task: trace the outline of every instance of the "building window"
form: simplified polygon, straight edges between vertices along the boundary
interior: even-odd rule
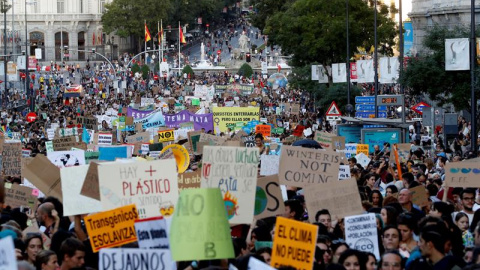
[[[57,0],[57,13],[65,13],[65,0]]]
[[[105,0],[100,0],[100,4],[99,2],[100,6],[99,9],[100,13],[104,13],[105,7]]]
[[[79,0],[79,13],[83,14],[84,12],[84,2],[83,0]]]

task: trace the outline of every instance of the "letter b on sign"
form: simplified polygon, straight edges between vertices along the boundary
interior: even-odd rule
[[[211,242],[206,242],[205,245],[205,257],[210,258],[214,258],[216,257],[215,244]]]

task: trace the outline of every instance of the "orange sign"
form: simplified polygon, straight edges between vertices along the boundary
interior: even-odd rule
[[[367,157],[369,154],[369,145],[367,144],[357,144],[356,154],[359,155],[357,154],[364,153]]]
[[[137,237],[135,231],[135,220],[138,219],[138,214],[135,204],[129,205],[92,215],[86,216],[84,220],[86,226],[87,232],[90,237],[90,242],[94,253],[99,251],[100,249],[114,247],[137,241]]]
[[[263,135],[263,137],[270,137],[271,135],[271,126],[269,125],[257,125],[255,129],[255,133],[257,134],[259,133]]]

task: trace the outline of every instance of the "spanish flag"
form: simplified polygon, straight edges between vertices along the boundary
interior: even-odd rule
[[[182,29],[179,23],[179,32],[180,42],[181,44],[185,44],[186,42]]]
[[[151,36],[147,26],[145,22],[145,42],[147,42],[151,40]]]

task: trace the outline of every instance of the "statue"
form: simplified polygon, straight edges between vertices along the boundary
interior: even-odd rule
[[[201,44],[201,59],[199,60],[204,61],[205,59],[205,47],[203,41]]]
[[[242,33],[239,38],[238,44],[239,42],[239,47],[242,51],[246,51],[250,50],[248,48],[248,37],[244,34],[246,33]]]

